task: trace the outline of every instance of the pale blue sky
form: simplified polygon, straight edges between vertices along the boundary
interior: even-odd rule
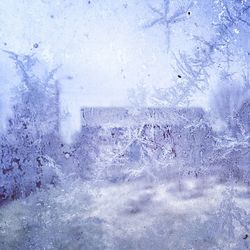
[[[152,11],[151,7],[161,10],[163,1],[147,0],[142,1],[136,0],[102,0],[78,1],[62,0],[55,1],[41,0],[32,1],[26,0],[1,0],[0,5],[0,17],[1,25],[0,34],[1,40],[0,48],[23,54],[34,53],[50,70],[58,65],[62,65],[57,75],[62,87],[62,110],[71,112],[71,120],[66,121],[65,127],[79,127],[79,111],[82,106],[129,106],[127,91],[139,84],[143,84],[149,93],[154,88],[160,88],[174,85],[177,73],[172,69],[175,65],[174,55],[184,51],[191,54],[194,47],[194,35],[202,36],[208,40],[215,34],[213,23],[218,22],[218,16],[221,10],[215,3],[220,1],[208,0],[193,1],[194,5],[190,7],[190,15],[185,16],[185,22],[174,24],[170,27],[171,34],[168,47],[164,26],[156,25],[149,29],[144,29],[145,25],[158,18],[157,13]],[[11,63],[5,56],[1,54],[1,73],[1,86],[2,106],[8,103],[11,89],[17,82]],[[243,28],[238,35],[239,52],[243,46],[248,46],[249,36]],[[170,8],[170,17],[178,8],[188,6],[189,0],[183,1],[171,1]],[[207,107],[207,93],[196,95],[193,104]],[[217,70],[212,68],[211,86],[215,81]],[[69,75],[73,78],[70,81],[66,79]],[[34,43],[38,43],[38,48],[33,47]],[[242,65],[237,62],[236,69]],[[4,112],[8,113],[7,107]]]

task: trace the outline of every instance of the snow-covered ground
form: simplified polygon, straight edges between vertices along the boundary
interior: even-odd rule
[[[181,183],[176,181],[148,182],[142,180],[117,184],[105,182],[88,182],[68,177],[68,180],[64,179],[58,187],[50,187],[32,194],[28,197],[4,204],[0,209],[0,249],[6,250],[11,249],[103,249],[118,250],[125,249],[160,250],[167,249],[172,250],[197,249],[233,249],[237,250],[250,249],[249,236],[250,219],[247,215],[250,211],[250,194],[245,186],[235,185],[219,184],[215,178],[199,179],[183,179]]]

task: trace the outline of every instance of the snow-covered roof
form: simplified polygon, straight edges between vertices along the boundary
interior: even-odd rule
[[[145,108],[141,108],[137,110],[131,108],[115,107],[85,107],[81,109],[82,126],[92,126],[115,127],[132,127],[148,123],[158,124],[179,125],[194,122],[195,120],[199,121],[202,117],[203,119],[204,111],[200,108]]]

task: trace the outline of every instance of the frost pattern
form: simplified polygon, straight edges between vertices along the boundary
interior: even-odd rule
[[[176,30],[176,25],[185,25],[193,11],[197,10],[197,1],[187,1],[182,5],[175,5],[174,1],[164,0],[161,9],[149,4],[149,11],[153,15],[151,20],[143,26],[144,32],[162,25],[167,38],[167,54],[175,59],[173,67],[176,81],[171,87],[163,88],[154,87],[149,91],[143,81],[128,92],[131,107],[83,107],[80,112],[81,116],[81,129],[74,136],[71,143],[65,142],[61,135],[61,123],[64,118],[61,108],[61,87],[58,75],[62,65],[50,70],[35,54],[24,54],[3,50],[15,67],[20,80],[15,89],[12,104],[13,113],[7,122],[7,129],[0,134],[0,249],[106,249],[110,250],[131,249],[153,250],[172,249],[244,250],[250,248],[250,168],[250,89],[248,59],[244,56],[241,67],[237,66],[238,58],[247,54],[244,49],[234,52],[242,38],[238,36],[249,27],[249,1],[212,1],[215,11],[216,17],[209,37],[193,35],[194,47],[191,52],[183,51],[172,53],[172,36]],[[209,109],[188,105],[199,91],[209,95]],[[39,48],[37,42],[33,48]]]

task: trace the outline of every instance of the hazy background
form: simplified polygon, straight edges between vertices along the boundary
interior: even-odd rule
[[[214,35],[213,25],[218,19],[220,9],[215,8],[220,1],[194,1],[186,20],[170,27],[170,37],[168,46],[164,25],[156,25],[145,30],[145,26],[157,18],[157,13],[153,12],[150,6],[161,10],[163,1],[153,0],[138,1],[134,0],[74,0],[60,0],[56,1],[44,0],[1,0],[0,5],[0,49],[12,51],[19,54],[35,54],[38,59],[46,65],[46,69],[50,70],[60,65],[62,65],[56,76],[61,85],[61,110],[67,117],[63,122],[62,131],[66,135],[69,130],[79,128],[79,111],[82,106],[129,106],[128,90],[142,84],[150,92],[154,88],[160,88],[170,86],[178,80],[177,74],[173,69],[175,62],[174,55],[184,51],[191,53],[195,45],[193,36],[197,35],[208,39]],[[12,61],[8,59],[6,54],[0,52],[0,73],[1,117],[5,118],[10,112],[10,99],[13,87],[20,81]],[[197,94],[191,103],[193,105],[199,105],[208,108],[207,92]],[[170,14],[181,6],[188,6],[189,1],[172,1],[170,8]],[[239,53],[242,47],[247,46],[249,40],[247,36],[239,33],[238,47]],[[217,72],[215,67],[209,79],[212,87]],[[246,60],[241,57],[235,67],[241,68],[241,60]],[[2,118],[2,129],[4,124]],[[238,34],[238,30],[234,31]]]

